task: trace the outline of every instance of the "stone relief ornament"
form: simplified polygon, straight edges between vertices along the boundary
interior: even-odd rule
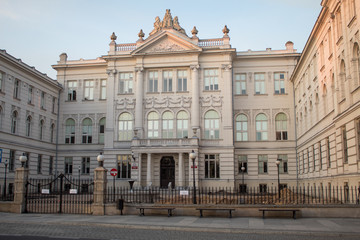
[[[167,52],[182,51],[187,50],[182,47],[167,39],[166,39],[159,44],[149,49],[147,52]]]
[[[222,96],[218,96],[210,95],[211,96],[202,97],[200,98],[200,102],[202,107],[217,107],[222,106]]]
[[[155,97],[147,98],[145,100],[145,106],[147,109],[156,108],[173,108],[180,107],[187,108],[191,106],[191,97],[187,97],[182,96],[178,97],[173,97],[175,98],[169,97],[165,97],[160,99]]]
[[[161,20],[160,22],[160,18],[157,16],[155,19],[154,25],[154,29],[150,32],[150,36],[162,30],[163,29],[173,29],[177,31],[186,35],[186,34],[185,30],[181,27],[177,16],[173,19],[169,9],[167,9],[165,15],[162,22]]]
[[[121,98],[123,99],[118,99],[116,103],[116,109],[133,109],[135,108],[135,104],[136,100],[135,99],[127,98]]]

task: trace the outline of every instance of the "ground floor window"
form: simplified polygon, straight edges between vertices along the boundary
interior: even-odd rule
[[[267,191],[267,184],[259,184],[259,192],[262,193],[266,193]]]
[[[117,163],[118,163],[117,167],[118,173],[117,177],[119,178],[123,178],[127,179],[131,178],[131,156],[129,155],[117,155]]]
[[[220,178],[220,168],[219,155],[217,154],[205,154],[205,178],[208,179]]]
[[[82,174],[90,174],[90,157],[83,157],[82,160]]]
[[[73,168],[73,161],[72,157],[65,157],[65,174],[72,174]]]

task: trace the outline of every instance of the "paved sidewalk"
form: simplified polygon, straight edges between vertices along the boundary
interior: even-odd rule
[[[0,213],[0,223],[50,224],[61,225],[71,225],[102,226],[122,228],[141,229],[192,231],[217,232],[226,232],[230,233],[243,232],[283,232],[322,233],[334,235],[335,234],[344,235],[342,234],[360,235],[360,219],[348,218],[300,218],[295,220],[291,218],[269,218],[265,219],[259,218],[229,218],[207,217],[201,218],[193,216],[174,216],[169,218],[165,216],[145,216],[141,217],[136,215],[97,216],[87,215],[40,214],[22,214]]]

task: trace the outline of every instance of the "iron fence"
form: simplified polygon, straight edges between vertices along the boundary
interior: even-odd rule
[[[248,187],[245,189],[237,190],[230,188],[202,187],[196,189],[196,198],[197,204],[208,204],[237,205],[241,204],[256,205],[328,205],[351,204],[359,204],[359,199],[360,187],[353,186],[349,187],[334,187],[330,188],[322,187],[312,188],[314,187],[287,187],[280,190],[280,199],[277,187],[270,187],[266,189],[260,189],[257,187]],[[105,198],[107,203],[117,202],[120,198],[129,203],[175,204],[179,204],[183,205],[192,204],[194,198],[192,188],[185,189],[181,189],[143,188],[139,188],[131,189],[127,187],[108,187]]]
[[[14,199],[14,179],[12,178],[7,178],[7,181],[3,180],[2,179],[3,183],[1,184],[0,185],[0,201],[13,201]],[[6,181],[6,186],[5,184]]]

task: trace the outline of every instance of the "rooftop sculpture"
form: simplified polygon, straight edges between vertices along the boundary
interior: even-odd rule
[[[180,26],[177,15],[173,18],[175,19],[173,19],[169,9],[167,9],[164,17],[162,21],[160,21],[160,19],[158,16],[155,18],[154,27],[153,31],[148,35],[152,35],[163,29],[174,29],[186,35],[186,33],[184,29]]]

